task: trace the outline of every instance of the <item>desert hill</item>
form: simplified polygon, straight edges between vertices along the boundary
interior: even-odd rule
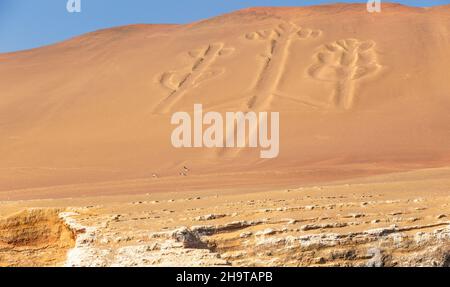
[[[136,25],[97,31],[53,45],[31,50],[0,55],[0,199],[64,196],[129,192],[146,192],[179,189],[243,187],[265,187],[271,185],[290,185],[433,167],[449,166],[450,160],[450,83],[447,78],[450,68],[450,6],[419,8],[383,3],[383,13],[368,14],[363,4],[342,4],[306,7],[270,8],[252,8],[185,25]],[[280,111],[280,155],[275,159],[259,159],[259,149],[174,149],[169,139],[174,128],[170,123],[170,116],[177,111],[191,112],[197,102],[209,111]],[[179,176],[184,166],[189,168],[188,176]]]

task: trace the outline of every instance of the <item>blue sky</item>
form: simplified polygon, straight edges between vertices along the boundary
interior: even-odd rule
[[[319,4],[334,2],[363,2],[365,1],[285,0],[81,0],[83,12],[70,14],[66,9],[67,0],[0,0],[0,53],[32,48],[54,43],[78,35],[103,28],[139,23],[185,23],[214,16],[243,8],[255,6],[299,6]],[[397,2],[413,6],[428,6],[449,4],[450,0],[391,0],[391,2]]]

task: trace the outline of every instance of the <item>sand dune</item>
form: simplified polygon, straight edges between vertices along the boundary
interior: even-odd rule
[[[449,165],[450,159],[450,85],[447,79],[450,65],[450,7],[414,8],[393,4],[384,4],[382,13],[368,14],[363,4],[339,4],[325,6],[281,8],[253,8],[186,25],[136,25],[93,32],[58,44],[27,51],[0,55],[0,199],[85,195],[77,185],[97,186],[111,182],[110,188],[89,188],[89,194],[162,191],[177,188],[220,188],[225,182],[237,188],[298,184]],[[170,143],[170,115],[177,111],[192,111],[194,103],[202,103],[204,109],[218,111],[279,111],[281,116],[280,155],[274,160],[260,160],[257,149],[230,150],[214,149],[174,149]],[[190,167],[188,178],[179,177],[182,166]]]

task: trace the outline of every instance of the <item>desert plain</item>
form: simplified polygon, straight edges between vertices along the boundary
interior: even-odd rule
[[[0,266],[450,266],[450,97],[450,5],[422,8],[384,3],[382,13],[368,13],[365,4],[339,4],[304,7],[260,7],[246,9],[185,25],[134,25],[97,31],[45,47],[0,55]],[[255,148],[174,148],[171,143],[171,115],[179,111],[191,112],[194,104],[202,104],[205,111],[274,111],[280,114],[280,148],[278,158],[262,159]]]

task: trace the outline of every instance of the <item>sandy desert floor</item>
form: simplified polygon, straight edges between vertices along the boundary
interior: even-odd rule
[[[450,62],[450,5],[421,9],[383,2],[383,13],[367,13],[365,4],[341,4],[305,7],[251,8],[185,25],[134,25],[97,31],[45,47],[0,55],[0,266],[215,266],[450,266],[450,84],[448,77]],[[280,155],[274,159],[260,159],[258,149],[176,149],[169,143],[174,126],[170,124],[171,115],[178,111],[191,112],[197,102],[207,111],[275,111],[280,113]]]
[[[449,266],[450,236],[450,168],[440,168],[385,175],[286,189],[262,191],[229,190],[169,192],[82,198],[2,202],[0,206],[2,243],[7,237],[10,241],[0,249],[0,261],[2,266],[30,265],[101,266],[348,266]],[[5,226],[14,226],[15,222],[26,222],[15,229]],[[76,237],[67,234],[67,226]],[[17,210],[29,210],[17,214]]]

